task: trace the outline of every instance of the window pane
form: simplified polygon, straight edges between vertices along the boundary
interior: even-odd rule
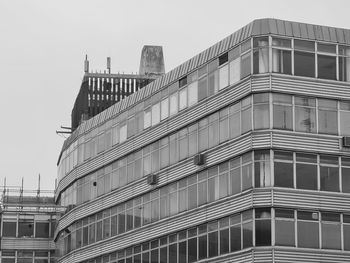
[[[180,90],[179,95],[179,110],[181,110],[187,107],[187,88],[183,88],[185,89]]]
[[[271,186],[271,174],[270,167],[269,152],[255,152],[255,180],[255,187],[262,187]]]
[[[269,106],[268,104],[264,104],[262,105],[254,105],[254,129],[262,129],[269,128]]]
[[[330,191],[339,192],[339,168],[337,167],[327,167],[321,166],[320,168],[320,172],[321,190],[324,191]]]
[[[201,259],[207,258],[207,235],[203,235],[205,236],[200,236],[198,239],[198,257],[199,261]]]
[[[314,77],[315,77],[315,54],[313,53],[299,52],[301,51],[294,51],[294,71],[295,75],[299,76]]]
[[[237,225],[231,226],[230,231],[231,248],[231,252],[240,250],[241,248],[241,225],[239,224],[235,224]]]
[[[18,226],[18,237],[33,237],[33,234],[34,226],[32,221],[26,221],[22,220],[24,221],[19,221]]]
[[[241,125],[242,129],[242,133],[244,133],[251,130],[252,129],[251,126],[252,126],[251,121],[251,107],[250,107],[243,110],[242,111],[242,115],[241,120],[242,124]]]
[[[270,246],[271,244],[271,220],[256,220],[255,225],[255,240],[256,246]]]
[[[272,66],[272,71],[274,72],[286,74],[290,74],[292,73],[291,68],[291,51],[284,50],[272,49],[272,61],[273,59]]]
[[[198,82],[198,101],[200,101],[208,96],[207,83],[207,77],[205,77],[201,79]]]
[[[309,108],[299,107],[295,107],[295,127],[296,131],[307,132],[316,132],[316,116],[315,109]]]
[[[274,105],[273,108],[273,127],[279,129],[293,130],[292,129],[292,106],[276,105]]]
[[[208,234],[209,248],[209,257],[213,257],[218,255],[218,232],[213,232]]]
[[[340,135],[350,136],[350,112],[340,111]]]
[[[242,191],[243,191],[252,187],[252,166],[253,165],[250,164],[242,166]]]
[[[170,95],[170,115],[173,115],[177,113],[178,111],[178,102],[177,93],[173,93],[175,94]]]
[[[254,63],[253,62],[254,70],[254,74],[264,73],[268,72],[269,62],[268,60],[269,56],[268,48],[259,48],[255,50],[254,51],[253,57]],[[266,44],[267,46],[267,43]]]
[[[241,79],[242,79],[251,74],[251,64],[250,53],[247,53],[241,57]]]
[[[298,221],[298,247],[311,248],[319,248],[319,232],[318,223],[312,222]]]
[[[161,120],[162,120],[166,119],[169,115],[169,100],[170,99],[166,98],[162,100],[161,103]]]
[[[350,225],[348,224],[343,226],[344,232],[344,249],[349,251],[350,249]]]
[[[230,69],[229,75],[230,79],[230,83],[231,85],[239,81],[240,79],[240,57],[237,58],[233,60],[229,63]]]
[[[35,237],[48,238],[49,236],[49,223],[41,222],[36,222],[35,227],[36,228],[35,231]]]
[[[243,229],[243,248],[251,247],[253,245],[252,242],[253,238],[253,233],[252,222],[248,222],[250,223],[245,223],[242,225]]]
[[[241,191],[241,182],[240,171],[240,167],[237,168],[232,170],[231,170],[230,174],[231,178],[231,193],[233,194],[240,193]]]
[[[186,263],[187,261],[186,252],[187,254],[187,245],[185,240],[184,242],[180,242],[179,245],[179,259],[178,263]]]
[[[288,163],[276,162],[275,160],[274,165],[274,180],[275,186],[280,187],[284,187],[293,188],[294,186],[293,181],[293,165],[292,163]]]
[[[310,41],[302,40],[295,39],[294,42],[294,48],[296,49],[310,51],[314,51],[315,49],[315,42]]]
[[[348,57],[339,57],[339,80],[342,81],[350,81],[350,58]],[[350,53],[350,49],[348,49],[349,52],[347,53]]]
[[[341,249],[341,231],[340,224],[330,224],[322,223],[321,228],[322,226],[322,248],[337,249]]]
[[[322,133],[333,134],[337,134],[338,127],[337,120],[337,111],[325,110],[319,110],[318,114],[319,128],[319,132]]]
[[[335,56],[331,56],[319,55],[317,56],[318,66],[318,78],[329,79],[336,80],[336,58]]]
[[[275,225],[275,231],[276,239],[275,241],[276,245],[287,246],[295,246],[295,236],[294,221],[293,221],[276,220]]]
[[[191,262],[195,262],[197,259],[197,238],[193,238],[188,240],[188,261],[189,263]]]
[[[218,71],[216,70],[208,75],[208,95],[210,96],[216,93],[217,93],[218,89]]]
[[[150,127],[151,123],[151,108],[147,109],[146,109],[144,113],[144,129],[145,129],[149,127]]]
[[[229,252],[229,228],[225,229],[220,231],[220,254],[224,254]]]
[[[350,193],[350,168],[342,168],[342,188],[343,192]]]
[[[196,81],[188,85],[188,106],[190,106],[196,103],[197,103],[198,99],[198,82]]]
[[[303,164],[297,163],[296,166],[296,173],[297,187],[298,189],[302,189],[317,190],[317,166],[315,165]]]
[[[16,237],[16,224],[17,226],[16,222],[3,222],[3,227],[2,232],[3,230],[3,236],[6,237]]]
[[[219,69],[219,90],[220,90],[228,86],[228,64],[224,66],[220,68]]]

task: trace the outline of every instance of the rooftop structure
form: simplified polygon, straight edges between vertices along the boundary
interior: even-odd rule
[[[155,262],[159,263],[220,262],[350,262],[350,30],[271,19],[260,19],[254,21],[106,110],[80,125],[64,143],[58,165],[58,182],[55,193],[55,203],[72,208],[60,218],[55,232],[59,253],[59,262]]]
[[[142,51],[140,63],[140,70],[139,74],[111,74],[111,59],[107,57],[107,72],[99,73],[90,72],[89,67],[89,62],[86,55],[86,58],[84,64],[84,70],[85,72],[81,86],[72,111],[72,130],[74,131],[82,121],[87,120],[101,112],[117,102],[142,88],[157,78],[165,73],[162,46],[144,46]]]

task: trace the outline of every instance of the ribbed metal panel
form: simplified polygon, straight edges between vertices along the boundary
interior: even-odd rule
[[[274,262],[279,263],[290,263],[301,262],[305,263],[306,262],[310,263],[314,262],[321,263],[341,263],[350,262],[350,253],[341,251],[337,252],[336,251],[309,249],[282,249],[276,248],[274,252]]]
[[[350,203],[350,194],[341,194],[326,192],[321,192],[305,190],[285,189],[276,189],[276,187],[273,191],[273,201],[275,206],[302,208],[318,210],[318,209],[330,211],[349,211]]]
[[[346,99],[350,99],[350,83],[343,83],[332,81],[320,80],[295,77],[278,76],[273,74],[271,79],[272,83],[272,90],[277,91],[291,93],[301,94],[309,96],[322,96],[330,98],[334,98],[339,99],[339,98]]]
[[[133,244],[138,244],[150,239],[195,226],[205,222],[227,216],[251,208],[252,200],[252,195],[248,192],[247,194],[232,198],[220,200],[214,204],[206,207],[200,207],[190,212],[184,212],[172,218],[159,221],[141,228],[126,233],[94,244],[75,251],[75,260],[80,261],[106,253],[109,253],[119,249],[127,247]],[[67,262],[71,262],[69,256],[62,259],[60,262],[64,263]]]
[[[280,148],[289,149],[297,151],[321,152],[334,153],[339,153],[340,149],[340,142],[338,136],[330,136],[310,134],[297,133],[290,132],[274,131],[272,134],[272,147]]]
[[[231,88],[228,88],[224,91],[219,93],[214,97],[209,100],[199,103],[190,109],[178,114],[166,122],[162,123],[156,127],[145,131],[139,135],[133,140],[128,140],[112,149],[101,154],[88,161],[76,168],[62,180],[58,184],[56,195],[65,188],[76,179],[88,173],[93,171],[106,164],[148,144],[166,135],[167,133],[175,131],[188,124],[199,119],[199,118],[217,110],[250,93],[250,81],[248,79]]]
[[[2,249],[6,249],[13,250],[14,248],[18,250],[50,250],[55,249],[55,243],[51,240],[43,240],[31,238],[9,238],[3,237],[1,240],[1,247]]]

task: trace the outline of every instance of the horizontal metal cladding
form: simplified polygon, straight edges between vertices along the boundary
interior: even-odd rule
[[[287,263],[306,262],[310,263],[314,262],[321,263],[341,263],[350,262],[350,253],[342,251],[337,252],[328,250],[312,249],[285,248],[274,248],[274,262],[279,263]]]
[[[56,229],[56,235],[61,230],[67,227],[75,221],[95,213],[101,210],[105,209],[152,190],[156,187],[160,187],[169,183],[190,175],[208,166],[211,166],[233,157],[241,154],[251,149],[251,141],[252,139],[250,134],[246,134],[223,145],[218,146],[210,151],[206,152],[207,157],[206,166],[199,167],[193,164],[193,159],[192,157],[182,161],[164,170],[159,173],[157,186],[151,186],[147,184],[146,177],[140,180],[125,186],[110,193],[95,199],[87,203],[81,205],[72,210],[61,218]]]
[[[266,91],[270,89],[271,88],[270,84],[271,76],[270,74],[262,75],[255,75],[251,77],[251,80],[252,92]]]
[[[331,136],[316,134],[308,134],[292,132],[274,131],[272,133],[272,147],[277,148],[284,148],[299,151],[323,152],[326,153],[340,153],[341,147],[339,138],[336,136]]]
[[[318,210],[337,211],[349,211],[350,205],[350,194],[337,193],[325,192],[321,192],[305,190],[289,189],[281,189],[273,188],[273,202],[274,206],[289,207],[301,208]]]
[[[54,250],[55,248],[55,243],[51,240],[44,240],[29,238],[9,238],[3,237],[1,240],[1,247],[2,249],[6,249],[13,250],[14,248],[20,250]]]
[[[307,96],[323,97],[339,99],[350,99],[350,84],[343,82],[322,80],[313,78],[307,78],[292,76],[272,74],[271,79],[271,87],[272,91],[304,95]]]
[[[124,248],[134,244],[139,244],[139,243],[184,229],[192,227],[208,221],[221,218],[251,208],[253,195],[249,191],[242,194],[219,200],[212,204],[200,207],[193,210],[184,212],[176,216],[162,220],[146,226],[106,240],[101,241],[92,245],[76,250],[59,261],[63,263],[73,262],[71,257],[74,257],[76,263],[77,262],[98,256],[99,255],[112,252],[116,250]]]
[[[128,140],[86,162],[74,169],[58,183],[56,190],[56,200],[58,197],[59,193],[77,179],[121,157],[146,145],[199,119],[249,94],[251,89],[250,84],[250,79],[248,78],[238,84],[227,88],[213,97],[199,103],[193,107],[180,113],[155,127],[147,130],[131,139]]]

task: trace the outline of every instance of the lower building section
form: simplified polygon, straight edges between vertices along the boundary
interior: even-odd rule
[[[295,209],[262,207],[247,210],[181,230],[131,246],[91,258],[81,262],[92,263],[104,263],[108,262],[129,263],[178,263],[203,262],[309,262],[312,257],[318,258],[314,262],[350,262],[350,214],[302,209]],[[101,244],[101,251],[110,245]]]

